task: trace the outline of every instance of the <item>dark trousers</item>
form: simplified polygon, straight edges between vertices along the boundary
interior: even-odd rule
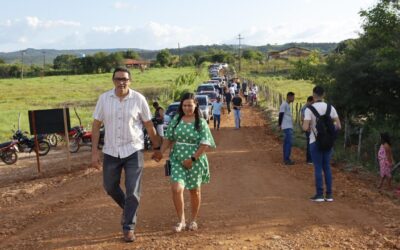
[[[306,147],[307,151],[306,152],[306,161],[307,163],[312,162],[311,154],[310,149],[310,132],[305,132],[306,138],[306,144],[307,142]]]
[[[231,100],[230,99],[228,100],[227,98],[226,103],[227,105],[228,115],[231,111],[231,106],[230,108],[231,104],[230,106]]]
[[[104,187],[108,195],[110,195],[115,202],[123,209],[123,224],[122,226],[124,231],[134,230],[136,225],[137,215],[137,211],[140,199],[141,180],[144,162],[143,157],[143,151],[138,151],[125,158],[118,158],[105,154],[104,153],[103,170],[103,177]],[[120,183],[122,168],[125,172],[125,187],[126,193],[124,193],[120,186]]]
[[[332,152],[332,150],[326,151],[322,151],[318,148],[317,143],[313,142],[310,146],[311,155],[314,166],[315,182],[316,191],[316,195],[323,196],[324,192],[323,183],[325,179],[326,195],[332,195],[332,177],[330,165],[330,161]]]
[[[219,129],[220,127],[220,119],[221,115],[214,114],[213,116],[214,128],[214,129],[217,128]]]
[[[287,129],[283,129],[284,135],[283,150],[284,162],[288,162],[292,160],[290,158],[291,154],[292,142],[293,133],[293,129],[289,128]]]

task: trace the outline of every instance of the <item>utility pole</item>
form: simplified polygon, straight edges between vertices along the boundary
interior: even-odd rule
[[[21,53],[21,80],[23,80],[24,68],[24,55],[26,51],[27,50],[22,50]]]
[[[240,35],[242,34],[239,34],[237,40],[238,38],[239,44],[239,56],[238,54],[239,58],[239,65],[238,69],[239,67],[239,73],[241,70],[241,40],[245,39]]]
[[[180,43],[178,43],[178,62],[179,68],[181,65],[181,56]]]
[[[44,78],[45,74],[45,53],[47,52],[43,51],[42,50],[43,56],[43,73],[42,75]]]

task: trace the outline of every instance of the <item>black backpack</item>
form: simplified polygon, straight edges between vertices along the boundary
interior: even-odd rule
[[[336,132],[334,124],[332,119],[330,115],[331,111],[331,105],[327,103],[327,109],[325,114],[324,115],[320,115],[316,109],[312,105],[308,106],[308,107],[316,117],[316,124],[317,136],[313,130],[313,132],[316,138],[316,141],[317,145],[321,151],[326,151],[330,150],[333,146],[336,138]]]

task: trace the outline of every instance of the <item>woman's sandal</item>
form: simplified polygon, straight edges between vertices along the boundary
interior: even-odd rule
[[[194,221],[193,221],[189,224],[188,229],[188,230],[193,231],[194,231],[198,230],[198,226],[196,222]]]
[[[186,225],[184,222],[179,222],[175,225],[177,226],[174,226],[174,230],[177,234],[178,233],[185,229]]]

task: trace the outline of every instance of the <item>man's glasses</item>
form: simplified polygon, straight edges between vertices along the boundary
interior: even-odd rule
[[[131,79],[127,78],[113,78],[114,81],[119,82],[127,82]]]

